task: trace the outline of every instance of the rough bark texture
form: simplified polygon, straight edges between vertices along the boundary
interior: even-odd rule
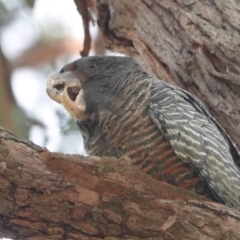
[[[12,134],[1,129],[0,136],[0,237],[8,237],[16,239],[26,239],[30,240],[43,239],[163,239],[225,239],[240,239],[240,214],[219,204],[205,201],[202,197],[193,194],[183,189],[179,189],[164,183],[158,182],[131,165],[129,160],[123,159],[88,157],[83,157],[75,155],[64,155],[56,153],[52,153],[33,144],[22,140]]]
[[[107,47],[115,51],[130,55],[137,59],[146,69],[154,75],[171,83],[175,84],[188,90],[193,93],[204,102],[210,111],[227,131],[239,147],[240,145],[240,70],[239,64],[240,60],[240,2],[228,0],[125,0],[118,1],[112,0],[99,0],[97,5],[98,13],[98,22],[107,43]]]

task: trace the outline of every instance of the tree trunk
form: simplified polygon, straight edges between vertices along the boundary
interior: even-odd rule
[[[143,173],[136,167],[132,165],[129,160],[124,158],[117,160],[113,158],[83,157],[75,155],[66,155],[50,152],[31,143],[20,139],[12,134],[1,129],[0,136],[0,237],[7,237],[17,239],[37,240],[42,239],[103,239],[110,237],[107,239],[194,239],[240,239],[240,213],[234,211],[217,203],[209,202],[202,197],[182,189],[155,180]]]
[[[129,0],[114,1],[116,0],[99,0],[97,5],[98,13],[98,22],[107,43],[107,47],[114,51],[120,52],[132,56],[152,74],[157,77],[186,89],[191,92],[204,102],[211,113],[227,131],[234,141],[240,148],[240,68],[239,64],[240,60],[240,2],[229,0]]]

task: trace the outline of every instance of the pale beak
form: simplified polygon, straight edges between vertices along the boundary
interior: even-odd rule
[[[81,84],[79,80],[75,75],[75,74],[69,71],[67,72],[61,73],[53,75],[48,81],[46,90],[49,96],[55,101],[61,104],[62,104],[72,117],[78,120],[82,120],[86,119],[87,116],[85,112],[86,110],[86,103],[85,105],[83,90]]]

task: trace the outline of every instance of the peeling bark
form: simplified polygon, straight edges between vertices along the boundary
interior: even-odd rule
[[[50,152],[31,143],[20,139],[11,133],[0,129],[0,237],[7,237],[15,239],[25,239],[29,240],[44,239],[171,239],[232,239],[240,239],[240,214],[228,208],[217,203],[207,201],[202,197],[182,189],[155,180],[143,173],[136,167],[130,164],[130,160],[123,158],[118,160],[114,158],[83,157],[76,155],[66,155]]]
[[[107,48],[132,56],[153,75],[184,88],[190,91],[203,101],[213,115],[227,131],[240,148],[240,69],[239,65],[240,59],[240,17],[239,13],[240,7],[239,1],[221,0],[133,0],[123,0],[119,1],[111,0],[101,0],[97,2],[98,16],[98,24],[105,38]]]

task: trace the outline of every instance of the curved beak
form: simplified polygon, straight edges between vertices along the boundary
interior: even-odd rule
[[[81,120],[86,118],[85,109],[86,111],[86,105],[84,99],[82,87],[80,82],[73,72],[67,71],[67,72],[56,74],[50,77],[50,78],[47,83],[47,86],[46,90],[50,98],[51,98],[55,101],[63,105],[73,118],[78,119],[76,120]]]
[[[75,76],[72,72],[64,72],[66,73],[61,73],[51,76],[47,83],[47,87],[46,90],[49,96],[55,101],[59,103],[62,103],[68,94],[67,93],[67,89],[70,88],[74,88],[78,87],[80,92],[81,85],[80,82]]]

